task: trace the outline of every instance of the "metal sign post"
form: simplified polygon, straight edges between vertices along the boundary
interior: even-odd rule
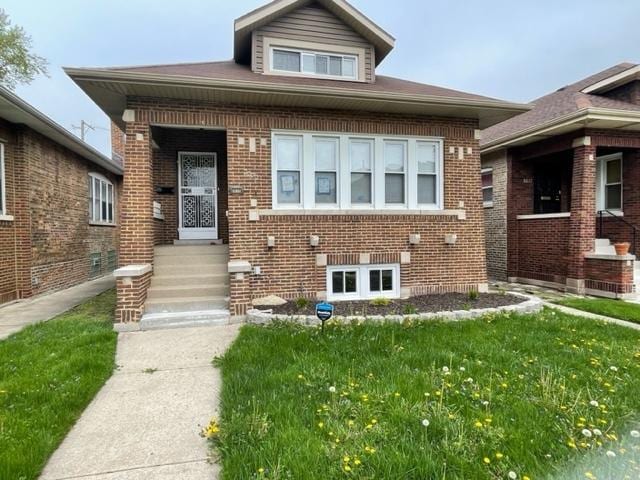
[[[334,308],[331,304],[325,302],[316,304],[316,315],[321,322],[321,331],[324,332],[325,322],[331,318],[333,314]]]

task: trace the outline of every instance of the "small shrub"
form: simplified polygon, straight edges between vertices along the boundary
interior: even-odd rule
[[[479,297],[479,293],[477,290],[473,289],[468,292],[468,299],[471,301],[476,301]]]
[[[298,297],[294,302],[295,305],[298,310],[302,310],[307,308],[310,304],[310,300],[304,297]]]
[[[373,306],[388,306],[391,302],[392,301],[388,298],[383,297],[379,297],[371,300],[370,303]]]
[[[405,304],[403,308],[403,314],[406,315],[414,315],[418,313],[418,311],[416,307],[414,305],[410,304]]]

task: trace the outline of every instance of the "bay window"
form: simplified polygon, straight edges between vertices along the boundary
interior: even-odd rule
[[[351,202],[354,205],[371,205],[372,201],[372,179],[373,159],[374,141],[365,139],[349,139],[350,176]]]
[[[405,182],[406,160],[406,141],[392,141],[384,140],[385,186],[385,203],[388,205],[405,204]]]
[[[277,167],[277,203],[283,205],[297,205],[301,203],[301,184],[300,186],[301,175],[302,139],[297,136],[280,135],[275,138],[275,156],[274,160]]]
[[[115,192],[113,184],[104,177],[96,173],[89,173],[89,218],[91,223],[98,224],[115,225]]]
[[[443,151],[441,139],[425,138],[406,138],[377,135],[352,135],[282,131],[272,133],[272,168],[273,206],[277,209],[369,209],[382,210],[386,209],[439,210],[443,209]]]
[[[315,204],[337,204],[337,176],[338,154],[338,140],[334,138],[314,138],[315,172]]]

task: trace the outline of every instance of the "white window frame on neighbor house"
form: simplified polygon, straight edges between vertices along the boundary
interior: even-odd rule
[[[623,153],[616,153],[610,155],[602,156],[597,158],[596,191],[596,197],[597,211],[607,210],[616,215],[623,216],[624,202],[624,176]],[[614,186],[620,185],[620,208],[608,208],[607,201],[607,187]],[[609,162],[620,160],[620,182],[608,182],[607,173],[607,166]]]
[[[116,190],[114,184],[101,174],[92,172],[88,176],[90,180],[89,185],[89,223],[93,225],[116,226]],[[98,196],[96,199],[95,190],[96,181],[99,182],[99,189]],[[103,210],[103,202],[106,202],[106,214]],[[98,200],[98,211],[96,212],[95,200]],[[103,198],[103,192],[106,192],[106,198]],[[110,209],[111,206],[111,219],[109,215]],[[109,197],[109,190],[111,190],[111,197]]]
[[[0,140],[0,221],[13,221],[13,216],[8,215],[7,212],[6,197],[7,199],[6,190],[5,161],[5,144]]]
[[[494,192],[493,171],[493,167],[487,168],[481,168],[481,177],[487,174],[491,174],[491,185],[485,186],[481,183],[481,187],[483,202],[483,208],[489,208],[493,207],[494,201]],[[492,201],[484,201],[484,194],[485,190],[491,190],[491,195]]]
[[[359,62],[358,55],[343,53],[307,50],[283,46],[272,46],[269,50],[269,59],[270,71],[286,74],[295,74],[308,77],[334,79],[347,80],[357,80],[359,75]],[[299,54],[299,70],[278,69],[275,67],[274,56],[276,51]],[[330,57],[339,57],[341,60],[341,72],[344,72],[345,61],[353,61],[353,75],[347,75],[343,73],[339,74],[329,74],[330,62]],[[318,57],[327,57],[327,73],[317,73],[317,69],[313,71],[305,70],[305,59],[313,59],[314,65],[317,65]]]
[[[326,276],[326,282],[327,300],[332,301],[369,299],[376,298],[399,298],[400,294],[400,264],[374,264],[372,265],[339,265],[327,267]],[[355,272],[356,286],[355,292],[337,293],[333,292],[333,274],[337,272]],[[392,277],[392,290],[382,291],[382,274],[380,275],[379,280],[380,291],[371,291],[370,286],[370,271],[391,271]]]
[[[272,131],[272,205],[275,210],[400,210],[421,210],[442,211],[444,203],[444,155],[442,138],[382,135],[336,134],[324,132],[279,131]],[[326,203],[316,202],[316,179],[315,148],[316,139],[330,139],[337,142],[336,177],[336,203]],[[279,173],[287,171],[280,168],[278,156],[278,139],[297,139],[299,147],[299,181],[300,197],[297,203],[280,203],[277,198],[280,191]],[[351,193],[352,173],[361,173],[352,169],[351,145],[356,142],[367,142],[372,146],[370,159],[371,203],[353,203]],[[403,174],[404,198],[403,203],[386,203],[386,176]],[[387,171],[385,159],[385,146],[402,144],[404,148],[403,173]],[[435,175],[435,203],[423,204],[419,203],[418,187],[419,175]],[[435,149],[435,164],[433,173],[419,172],[417,146],[427,143]]]

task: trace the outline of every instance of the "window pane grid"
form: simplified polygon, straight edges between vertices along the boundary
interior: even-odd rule
[[[608,160],[605,165],[605,209],[610,210],[622,210],[622,162],[620,158],[611,160]]]
[[[326,54],[306,51],[300,51],[281,49],[272,49],[272,69],[276,71],[281,71],[299,73],[303,73],[355,79],[357,77],[356,66],[356,57],[347,55]]]
[[[113,184],[92,174],[89,177],[89,218],[91,222],[98,223],[113,224],[115,216],[115,193]]]

